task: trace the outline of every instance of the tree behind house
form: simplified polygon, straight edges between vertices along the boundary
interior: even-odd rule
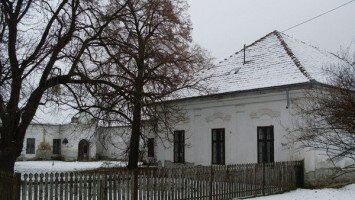
[[[335,166],[338,161],[345,159],[350,160],[354,163],[347,166],[340,173],[354,171],[355,167],[355,63],[348,57],[344,57],[345,62],[338,65],[325,66],[325,70],[329,77],[330,86],[324,85],[316,85],[306,91],[306,96],[298,105],[298,110],[301,117],[301,123],[297,124],[295,130],[292,131],[291,137],[293,142],[301,143],[301,147],[310,148],[324,153]]]
[[[203,83],[209,76],[198,76],[202,71],[211,66],[203,50],[192,43],[191,32],[191,23],[186,13],[187,5],[185,1],[162,0],[135,0],[129,2],[124,11],[125,15],[123,19],[118,21],[105,32],[108,38],[101,40],[105,45],[106,52],[110,57],[101,63],[106,72],[106,79],[120,87],[119,91],[108,88],[92,88],[92,92],[97,98],[98,107],[111,106],[107,111],[107,115],[114,121],[119,119],[119,123],[128,124],[131,128],[128,168],[133,169],[137,167],[140,140],[146,136],[142,134],[142,120],[152,122],[153,128],[157,123],[164,124],[167,128],[173,123],[172,119],[181,116],[178,108],[163,102],[170,99],[181,97],[182,90],[199,93],[205,93],[209,90]],[[110,91],[111,93],[100,93],[100,91]]]
[[[94,54],[90,51],[93,46],[97,46],[98,40],[111,21],[120,17],[121,10],[125,5],[124,1],[117,0],[115,10],[109,14],[105,13],[106,7],[95,1],[67,0],[60,1],[28,0],[20,0],[16,1],[2,0],[0,4],[0,112],[1,123],[0,134],[0,170],[13,171],[16,159],[21,153],[26,132],[39,107],[45,105],[49,102],[56,100],[55,96],[62,92],[75,96],[80,94],[74,90],[74,85],[88,84],[95,85],[107,83],[100,78],[99,72],[90,61]],[[64,99],[68,104],[69,100]]]

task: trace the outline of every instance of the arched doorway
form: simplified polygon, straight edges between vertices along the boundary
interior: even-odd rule
[[[85,161],[89,160],[89,142],[86,140],[84,139],[80,141],[78,147],[78,161]]]

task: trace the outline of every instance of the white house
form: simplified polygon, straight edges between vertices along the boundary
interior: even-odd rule
[[[176,124],[174,133],[168,141],[160,140],[166,135],[166,131],[151,136],[147,142],[147,155],[150,160],[158,161],[162,165],[187,165],[235,164],[298,160],[305,159],[305,169],[309,178],[321,176],[327,168],[332,167],[322,152],[310,151],[306,149],[300,150],[296,147],[289,145],[287,129],[291,127],[295,120],[299,120],[295,108],[295,101],[302,100],[304,90],[312,85],[327,84],[327,75],[323,69],[344,62],[333,54],[308,45],[279,32],[274,31],[242,49],[218,64],[217,67],[205,72],[214,76],[209,83],[214,90],[213,94],[203,96],[193,95],[171,101],[181,107],[186,114],[187,120]],[[125,134],[130,130],[126,127],[100,127],[94,122],[84,117],[75,118],[70,114],[59,115],[55,114],[53,120],[39,112],[38,116],[40,123],[35,123],[31,125],[26,136],[22,159],[50,159],[60,157],[65,160],[110,159],[124,159],[128,138]],[[336,164],[341,167],[349,164],[345,158]],[[55,119],[60,116],[61,120]]]
[[[19,159],[30,160],[44,160],[53,159],[76,160],[83,160],[96,159],[97,152],[96,151],[96,129],[90,125],[84,124],[70,123],[72,124],[31,124],[28,129],[26,134],[22,153]]]
[[[176,125],[172,144],[156,138],[155,147],[155,158],[166,166],[176,164],[210,165],[215,164],[234,164],[298,160],[305,159],[305,169],[310,179],[314,176],[320,176],[321,171],[331,166],[322,152],[301,150],[289,145],[287,128],[292,128],[293,121],[298,119],[294,104],[297,99],[302,99],[304,90],[312,85],[327,84],[327,75],[323,69],[330,66],[344,62],[336,56],[292,38],[280,32],[274,31],[246,47],[218,64],[210,73],[214,75],[210,83],[217,91],[210,95],[202,96],[191,96],[173,101],[181,107],[187,114],[187,120]],[[340,166],[348,165],[348,161],[344,159],[336,163]]]
[[[69,161],[84,161],[102,159],[108,159],[121,160],[125,159],[125,154],[127,141],[127,137],[124,135],[127,128],[119,127],[100,127],[96,121],[84,115],[77,114],[74,110],[65,110],[47,107],[38,110],[35,118],[29,127],[26,133],[21,156],[17,159],[22,160],[46,160],[57,159]]]

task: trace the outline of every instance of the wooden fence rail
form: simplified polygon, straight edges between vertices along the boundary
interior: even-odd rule
[[[211,166],[207,167],[203,166],[172,168],[143,168],[133,171],[129,171],[124,169],[116,170],[111,170],[96,172],[66,173],[22,174],[20,197],[19,199],[26,200],[115,200],[207,200],[230,199],[237,197],[247,197],[267,195],[287,191],[302,186],[303,182],[303,161],[292,161],[290,162],[280,162],[264,164],[250,164],[219,166]]]

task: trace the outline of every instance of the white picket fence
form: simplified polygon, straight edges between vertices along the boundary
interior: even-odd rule
[[[258,196],[282,192],[296,188],[302,185],[303,181],[303,161],[294,161],[290,162],[282,162],[266,164],[253,164],[203,167],[163,168],[141,168],[137,170],[131,171],[124,169],[115,169],[92,172],[72,173],[60,173],[22,174],[22,178],[19,199],[24,200],[115,200],[198,200],[206,200],[229,199],[237,197],[245,197]]]

